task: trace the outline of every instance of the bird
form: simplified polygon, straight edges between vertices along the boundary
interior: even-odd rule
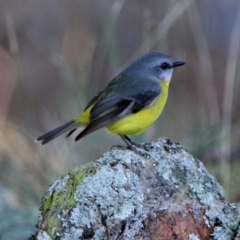
[[[137,144],[130,139],[129,135],[137,135],[142,133],[152,125],[161,114],[167,100],[169,87],[174,68],[186,64],[182,61],[175,61],[165,54],[157,52],[153,52],[145,55],[136,60],[111,80],[107,86],[89,101],[83,112],[73,119],[62,125],[50,131],[39,137],[36,141],[41,142],[42,145],[51,141],[61,135],[68,132],[67,137],[73,134],[78,127],[85,127],[76,137],[75,141],[79,140],[91,133],[101,128],[105,128],[111,133],[119,135],[129,148]]]

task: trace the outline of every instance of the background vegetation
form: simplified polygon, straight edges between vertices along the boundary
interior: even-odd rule
[[[55,1],[43,0],[0,0],[0,195],[0,239],[13,239],[12,229],[19,234],[17,239],[24,239],[34,230],[40,199],[49,184],[75,166],[94,160],[110,149],[113,144],[123,144],[121,139],[101,129],[75,144],[72,138],[66,140],[63,136],[43,147],[33,142],[38,136],[71,119],[81,112],[91,97],[104,87],[114,75],[139,56],[151,51],[158,51],[168,54],[176,60],[186,61],[187,65],[175,70],[171,85],[169,100],[162,116],[145,134],[134,138],[138,142],[149,142],[165,136],[177,142],[202,161],[208,169],[224,185],[227,201],[240,201],[240,128],[240,103],[239,99],[240,87],[240,53],[239,49],[240,39],[240,0],[200,0],[153,0],[149,1],[139,0],[126,1],[122,0]]]

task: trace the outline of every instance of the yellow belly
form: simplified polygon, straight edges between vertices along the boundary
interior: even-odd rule
[[[154,123],[161,113],[165,105],[167,99],[169,82],[162,81],[160,82],[161,86],[161,93],[159,97],[151,106],[144,109],[139,112],[136,113],[121,119],[111,124],[106,127],[109,131],[116,134],[129,135],[135,135],[140,134],[143,132]]]

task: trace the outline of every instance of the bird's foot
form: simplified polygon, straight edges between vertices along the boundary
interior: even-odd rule
[[[149,150],[145,148],[145,145],[143,144],[139,144],[133,143],[135,144],[129,145],[127,146],[127,150],[128,149],[145,158],[151,158],[150,153],[149,155]]]
[[[127,150],[128,148],[128,146],[117,145],[113,145],[112,147],[111,145],[111,150],[118,149],[122,149]]]
[[[150,152],[152,148],[151,149],[151,144],[138,144],[132,141],[129,137],[124,135],[120,135],[126,144],[128,146],[114,145],[111,148],[111,150],[115,148],[126,150],[130,150],[136,153],[137,154],[142,156],[146,158],[150,158],[150,154],[147,152]]]
[[[150,158],[150,157],[149,153],[146,152],[149,152],[150,148],[148,148],[147,149],[146,144],[138,144],[132,141],[129,137],[124,135],[120,135],[126,144],[127,145],[127,149],[128,149],[135,152],[137,154],[142,156],[146,158]]]

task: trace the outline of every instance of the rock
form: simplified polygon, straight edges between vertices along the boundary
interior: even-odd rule
[[[178,144],[173,143],[169,140],[161,139],[151,144],[144,144],[135,151],[123,149],[116,149],[106,153],[100,158],[94,162],[74,169],[53,183],[43,197],[38,225],[38,231],[31,239],[97,239],[129,239],[159,239],[187,239],[191,240],[204,239],[239,239],[240,204],[228,203],[224,202],[224,191],[215,178],[208,173],[201,162],[192,156]]]

